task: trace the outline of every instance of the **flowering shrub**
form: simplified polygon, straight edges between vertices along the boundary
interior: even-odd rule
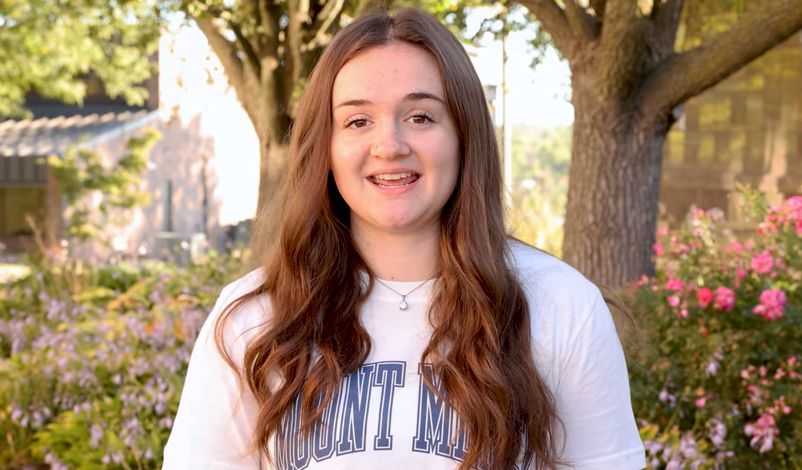
[[[634,410],[640,423],[650,466],[654,469],[802,469],[802,235],[802,197],[793,197],[772,207],[754,191],[744,195],[753,203],[747,210],[764,216],[755,234],[738,239],[717,227],[721,216],[715,212],[695,211],[686,225],[675,234],[658,228],[658,242],[654,247],[658,268],[656,278],[642,279],[632,291],[630,300],[649,345],[631,353],[630,373]]]
[[[171,427],[193,343],[222,285],[242,270],[242,258],[234,256],[222,259],[213,253],[206,262],[183,269],[156,264],[141,268],[119,265],[106,268],[91,268],[72,262],[59,266],[33,266],[32,273],[0,290],[0,434],[7,443],[0,445],[0,468],[99,469],[137,469],[160,468],[163,448]]]

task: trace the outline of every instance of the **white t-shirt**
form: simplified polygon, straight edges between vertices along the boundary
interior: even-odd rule
[[[344,380],[336,399],[324,412],[324,426],[314,429],[309,439],[291,438],[279,449],[271,445],[275,465],[270,465],[250,449],[258,407],[247,385],[240,395],[235,375],[220,356],[214,342],[214,324],[224,306],[261,284],[264,272],[257,270],[226,287],[201,331],[193,351],[177,416],[165,451],[164,470],[199,469],[228,470],[455,469],[465,448],[464,435],[452,440],[457,417],[421,380],[419,362],[432,330],[426,310],[433,283],[429,282],[407,296],[408,309],[399,310],[400,296],[377,282],[360,315],[372,342],[372,349],[365,365]],[[598,289],[578,272],[560,260],[519,243],[511,243],[515,266],[529,300],[535,364],[554,394],[567,433],[563,456],[578,470],[638,470],[645,467],[644,451],[632,412],[625,358],[609,311]],[[251,301],[230,317],[224,340],[236,363],[241,365],[245,347],[257,335],[270,310],[267,297]],[[398,292],[408,292],[420,283],[383,281]],[[292,437],[297,426],[295,413],[291,413],[281,434]],[[518,469],[528,468],[526,462],[519,463]]]

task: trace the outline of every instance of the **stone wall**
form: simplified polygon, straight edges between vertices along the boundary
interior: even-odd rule
[[[786,196],[802,193],[802,34],[797,34],[715,87],[685,103],[682,118],[673,127],[666,142],[660,200],[665,210],[665,217],[671,222],[682,220],[692,202],[704,209],[715,207],[722,209],[731,223],[738,223],[737,200],[731,196],[740,182],[765,190],[776,190]]]

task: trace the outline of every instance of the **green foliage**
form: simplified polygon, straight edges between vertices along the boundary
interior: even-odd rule
[[[560,257],[563,234],[562,229],[567,198],[568,174],[571,151],[571,127],[557,127],[549,129],[536,129],[525,126],[516,126],[513,130],[512,154],[513,178],[511,219],[513,232],[518,238]]]
[[[82,78],[91,71],[101,79],[109,96],[123,98],[132,105],[143,105],[148,92],[137,85],[152,75],[155,64],[147,60],[157,48],[163,18],[154,1],[122,0],[111,3],[98,0],[4,0],[0,5],[0,84],[0,116],[25,116],[28,112],[22,108],[26,93],[34,91],[47,98],[54,98],[69,103],[81,103],[87,89]]]
[[[48,165],[72,211],[71,218],[68,229],[70,235],[81,241],[86,241],[100,237],[104,229],[110,226],[119,226],[125,222],[125,211],[150,204],[150,193],[142,189],[142,177],[148,163],[148,154],[155,143],[161,137],[157,130],[148,130],[145,136],[130,138],[126,146],[129,153],[111,165],[106,164],[103,157],[96,152],[88,149],[71,147],[62,159],[57,156],[50,156],[47,160]]]
[[[802,342],[802,200],[798,196],[772,206],[758,193],[745,188],[746,213],[765,214],[757,233],[746,239],[734,239],[718,226],[723,215],[696,210],[677,234],[660,227],[655,248],[659,271],[655,279],[643,279],[631,295],[638,322],[650,343],[647,349],[631,352],[630,372],[633,404],[653,469],[713,468],[722,463],[729,469],[777,468],[802,469],[802,359],[799,346]]]
[[[245,265],[240,250],[224,257],[214,253],[185,269],[157,263],[137,267],[124,264],[96,268],[71,260],[64,264],[30,264],[31,274],[13,283],[0,293],[0,435],[8,445],[0,446],[0,468],[23,469],[48,464],[55,469],[160,469],[163,450],[176,412],[193,343],[223,284],[242,274]]]

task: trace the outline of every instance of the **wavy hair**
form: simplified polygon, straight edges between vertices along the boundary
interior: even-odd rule
[[[498,147],[482,87],[462,44],[437,20],[420,10],[408,9],[393,15],[379,13],[360,17],[340,31],[322,55],[308,81],[292,131],[289,170],[282,192],[277,240],[264,262],[266,279],[257,289],[229,304],[216,326],[217,347],[234,371],[238,371],[223,345],[223,324],[240,305],[266,293],[270,299],[271,311],[267,326],[245,350],[242,374],[260,406],[253,444],[270,460],[269,439],[280,436],[282,419],[300,394],[302,430],[307,436],[335,394],[343,377],[358,370],[371,350],[371,339],[359,320],[359,310],[373,287],[374,277],[351,240],[348,208],[337,189],[330,171],[330,140],[332,125],[332,91],[335,77],[346,62],[371,48],[400,43],[411,44],[429,53],[439,65],[448,107],[455,121],[460,143],[460,172],[455,190],[442,212],[439,240],[439,269],[428,313],[434,329],[420,362],[431,363],[445,393],[442,397],[459,415],[461,430],[467,432],[471,445],[458,469],[478,468],[511,469],[522,454],[534,454],[537,470],[554,469],[560,462],[558,445],[562,430],[553,395],[536,368],[532,354],[530,313],[526,297],[511,265],[504,220],[502,174]],[[424,374],[423,379],[435,394],[434,377]],[[367,290],[362,286],[360,271],[367,273],[370,280]]]

